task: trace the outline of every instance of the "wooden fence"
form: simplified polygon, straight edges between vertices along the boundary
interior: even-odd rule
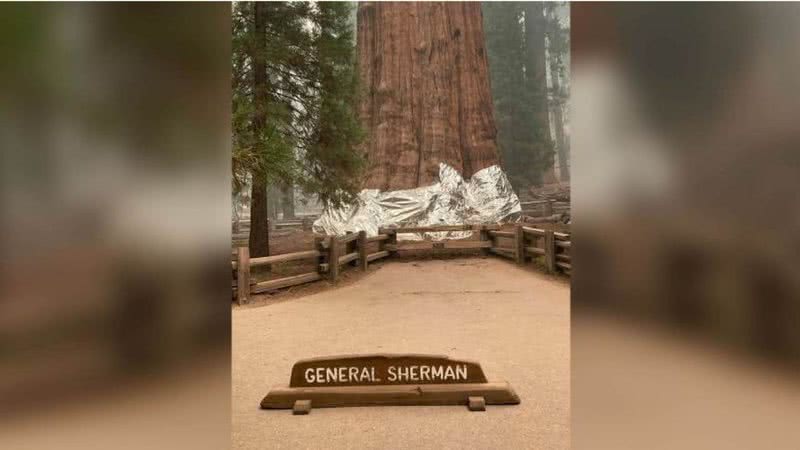
[[[570,212],[570,203],[566,201],[559,201],[551,199],[524,201],[520,203],[522,209],[521,214],[526,216],[535,217],[543,217],[550,216],[555,214],[568,213]]]
[[[294,219],[279,220],[267,219],[268,227],[271,232],[279,232],[285,230],[296,230],[311,231],[314,220],[319,216],[300,216]],[[232,222],[232,239],[234,243],[239,242],[247,241],[249,237],[251,221],[248,219]]]
[[[340,274],[348,265],[366,271],[370,262],[394,255],[400,251],[435,251],[439,249],[480,250],[485,254],[494,254],[512,259],[522,265],[538,257],[543,256],[545,269],[550,273],[560,272],[570,275],[572,271],[570,253],[571,242],[569,234],[518,225],[511,231],[502,231],[500,225],[455,225],[445,226],[390,228],[380,229],[377,236],[367,237],[365,231],[339,236],[316,237],[312,250],[250,259],[248,247],[237,247],[232,267],[235,280],[234,296],[239,304],[247,303],[251,294],[256,294],[320,280],[326,278],[335,284]],[[316,270],[309,272],[261,282],[251,282],[250,271],[252,267],[284,263],[299,260],[313,260]],[[398,241],[397,234],[411,233],[453,232],[473,231],[478,233],[479,240],[407,241]],[[377,243],[377,251],[368,254],[367,246],[371,243]]]
[[[513,231],[488,231],[492,240],[490,251],[500,256],[513,259],[519,264],[524,264],[536,257],[543,256],[545,269],[550,273],[562,272],[570,276],[572,270],[570,253],[571,243],[570,234],[517,225]],[[501,245],[504,241],[507,245]]]

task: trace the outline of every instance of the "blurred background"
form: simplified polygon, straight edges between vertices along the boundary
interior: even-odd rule
[[[794,4],[576,3],[572,6],[572,151],[573,231],[576,237],[573,283],[572,384],[573,444],[575,448],[796,448],[800,438],[800,385],[797,378],[800,355],[800,163],[800,7]]]
[[[2,196],[0,298],[0,449],[43,448],[227,448],[230,434],[230,273],[230,174],[230,5],[122,4],[6,4],[0,7],[0,61],[0,140]]]

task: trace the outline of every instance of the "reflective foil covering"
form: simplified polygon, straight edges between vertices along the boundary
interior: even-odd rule
[[[498,223],[516,218],[521,209],[519,200],[502,169],[496,165],[478,171],[469,180],[465,180],[455,169],[444,163],[439,164],[439,181],[433,185],[411,189],[383,192],[373,189],[365,189],[358,196],[358,201],[353,205],[337,209],[327,208],[313,224],[313,230],[318,233],[336,235],[365,230],[369,236],[377,236],[379,228],[421,226]],[[414,234],[399,234],[397,239],[404,240],[430,239],[435,240],[465,238],[471,235],[470,231]]]

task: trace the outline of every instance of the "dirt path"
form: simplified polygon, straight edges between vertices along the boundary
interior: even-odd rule
[[[240,449],[291,448],[537,448],[569,448],[570,319],[568,283],[495,258],[472,258],[460,260],[393,262],[384,265],[352,285],[262,307],[235,309],[232,314],[233,447]],[[287,383],[292,364],[297,360],[316,356],[375,352],[440,354],[479,361],[490,380],[508,380],[522,399],[521,406],[488,406],[486,412],[476,414],[458,406],[373,407],[314,409],[309,416],[293,416],[289,410],[261,411],[258,403],[273,385]]]

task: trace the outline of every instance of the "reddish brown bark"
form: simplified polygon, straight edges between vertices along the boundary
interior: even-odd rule
[[[429,185],[437,179],[439,162],[446,162],[467,178],[480,169],[499,163],[481,11],[479,2],[361,2],[358,11],[358,41],[359,67],[363,93],[359,112],[367,135],[364,146],[369,163],[365,187],[390,190]]]

